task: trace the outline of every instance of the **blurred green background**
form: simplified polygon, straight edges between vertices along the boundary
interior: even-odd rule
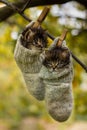
[[[15,62],[14,57],[14,50],[16,43],[17,39],[19,35],[27,24],[29,23],[23,19],[20,15],[16,14],[0,24],[0,130],[81,130],[87,130],[87,124],[86,126],[87,118],[87,74],[82,68],[76,61],[72,59],[73,60],[74,68],[73,92],[74,96],[74,106],[72,114],[68,121],[61,123],[55,121],[48,115],[44,102],[40,102],[38,101],[29,94],[27,90],[21,73],[18,67]],[[51,10],[46,19],[42,25],[45,29],[47,29],[50,33],[56,37],[62,34],[64,28],[66,28],[69,30],[66,40],[68,46],[77,57],[87,65],[87,10],[82,6],[74,2],[71,2],[66,4],[60,5],[55,5],[51,6]],[[26,10],[25,13],[28,17],[34,20],[36,20],[40,13],[43,8],[44,7],[34,7],[36,8],[31,8]],[[49,38],[49,42],[51,43],[52,42]],[[3,5],[1,4],[0,4],[1,7]]]

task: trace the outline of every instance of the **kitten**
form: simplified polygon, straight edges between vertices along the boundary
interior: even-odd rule
[[[47,35],[45,33],[45,29],[44,31],[41,27],[37,28],[31,28],[33,27],[29,28],[26,28],[22,33],[21,41],[23,46],[25,46],[27,48],[32,50],[33,49],[37,49],[37,48],[41,50],[42,49],[47,47]]]
[[[51,50],[45,52],[45,58],[43,62],[43,65],[47,67],[49,70],[54,71],[58,71],[58,69],[62,68],[68,65],[70,61],[70,53],[68,49],[64,47],[56,47]]]

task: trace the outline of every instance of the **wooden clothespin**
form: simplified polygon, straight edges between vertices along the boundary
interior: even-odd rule
[[[62,45],[62,43],[65,39],[68,31],[69,30],[65,29],[59,38],[57,44],[58,47],[61,47]]]
[[[38,18],[36,22],[34,23],[33,28],[35,28],[39,27],[46,17],[50,9],[51,8],[45,7]]]

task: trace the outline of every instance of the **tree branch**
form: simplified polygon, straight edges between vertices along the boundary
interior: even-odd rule
[[[64,3],[72,1],[72,0],[35,0],[31,0],[31,1],[27,7],[26,8],[38,6],[50,5],[57,4],[64,4]],[[15,13],[12,9],[7,6],[0,8],[0,22],[4,21],[5,20],[9,17]],[[27,1],[28,0],[22,0],[18,2],[15,2],[14,5],[19,8],[23,8],[23,5],[25,5]],[[73,0],[74,1],[76,1],[80,3],[86,7],[87,9],[87,0]],[[0,1],[1,3],[1,0]]]
[[[22,14],[28,6],[30,4],[31,0],[27,0],[27,1],[21,11]]]
[[[13,4],[5,0],[1,0],[1,2],[5,4],[12,9],[13,9],[13,11],[18,13],[25,19],[29,22],[31,22],[31,19],[30,19],[23,13],[25,9],[31,0],[28,0],[23,7],[23,9],[20,9]]]

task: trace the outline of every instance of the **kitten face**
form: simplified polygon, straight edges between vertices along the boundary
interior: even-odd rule
[[[65,47],[59,48],[57,47],[52,50],[49,50],[45,52],[45,58],[43,62],[43,65],[47,67],[49,70],[49,71],[53,72],[54,71],[58,71],[58,69],[65,67],[68,63],[69,65],[70,59],[70,54],[68,50],[69,49],[63,48]]]
[[[41,28],[31,28],[33,29],[29,29],[22,33],[21,41],[23,45],[27,48],[32,49],[42,49],[46,47],[47,47],[47,37],[45,33],[45,32],[46,31]]]

